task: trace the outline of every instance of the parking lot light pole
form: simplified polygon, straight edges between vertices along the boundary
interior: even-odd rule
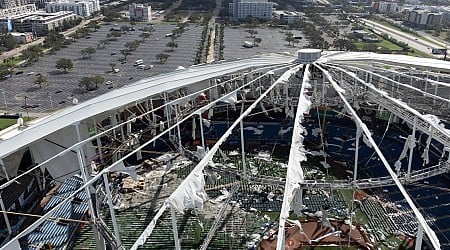
[[[7,109],[7,102],[6,98],[5,91],[4,89],[0,89],[2,92],[3,97],[5,106],[5,109]]]
[[[48,91],[47,93],[47,97],[48,95],[51,107],[51,110],[53,110],[53,104],[52,100],[51,95]]]
[[[28,97],[26,94],[24,97],[25,107],[27,115],[28,121],[30,119],[28,109],[27,99]]]

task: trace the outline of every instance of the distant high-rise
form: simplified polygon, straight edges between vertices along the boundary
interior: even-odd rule
[[[11,8],[27,4],[27,0],[0,0],[0,8],[4,9]]]
[[[130,19],[134,21],[151,21],[151,6],[149,6],[141,4],[137,4],[133,3],[134,4],[129,5],[129,9]]]
[[[59,2],[49,2],[45,4],[45,8],[46,12],[51,13],[53,13],[61,11],[71,11],[80,16],[87,17],[92,16],[94,12],[98,11],[101,9],[97,9],[97,2],[99,1],[93,0],[85,0],[81,1]]]
[[[404,21],[412,25],[420,27],[436,27],[441,25],[442,23],[443,14],[425,10],[419,10],[413,9],[415,10],[405,10],[405,12]]]
[[[232,19],[243,19],[252,17],[260,19],[268,19],[272,18],[273,10],[274,3],[267,0],[233,0],[233,3],[229,3],[229,12]]]

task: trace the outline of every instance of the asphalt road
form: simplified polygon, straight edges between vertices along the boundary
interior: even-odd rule
[[[431,49],[437,45],[423,40],[413,35],[403,32],[394,29],[366,19],[360,19],[365,23],[366,27],[374,29],[376,31],[385,33],[397,40],[408,44],[412,48],[423,52],[428,54],[433,57],[438,58],[442,57],[440,54],[439,56],[431,54]]]

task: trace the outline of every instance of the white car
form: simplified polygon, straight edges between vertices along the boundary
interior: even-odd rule
[[[30,75],[34,75],[36,73],[34,72],[30,72],[26,74]]]
[[[107,85],[111,85],[112,83],[112,81],[106,81],[105,85],[106,84]]]

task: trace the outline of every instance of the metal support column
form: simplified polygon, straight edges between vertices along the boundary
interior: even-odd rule
[[[110,212],[110,214],[114,230],[115,238],[116,243],[118,248],[120,248],[122,244],[120,238],[119,229],[115,215],[114,207],[113,207],[111,191],[110,190],[108,178],[106,172],[103,176],[104,184],[107,196],[107,200]]]
[[[181,133],[179,123],[179,111],[178,113],[179,109],[179,105],[176,105],[175,107],[175,111],[177,126],[176,125],[177,129],[177,132],[178,144],[180,152],[184,151],[183,150],[181,138]]]
[[[414,145],[407,145],[409,146],[409,154],[408,165],[407,174],[406,178],[408,182],[410,178],[410,177],[412,161],[413,156],[413,152],[414,146],[416,142],[415,134],[416,130],[417,120],[417,116],[415,116],[414,119],[412,133],[412,139],[414,140]]]
[[[12,230],[8,217],[6,212],[7,212],[6,208],[3,201],[1,194],[0,195],[0,206],[3,212],[3,216],[8,230],[9,235],[11,235],[13,233]]]
[[[102,149],[102,145],[101,140],[99,136],[97,136],[96,139],[97,145],[100,161],[102,164],[104,161]],[[93,120],[96,136],[98,133],[97,123],[95,117],[93,117]]]
[[[240,122],[240,130],[241,148],[242,161],[243,171],[243,176],[245,180],[247,177],[246,169],[245,152],[244,136],[243,123],[243,119],[241,119]],[[242,103],[241,114],[243,113],[244,106],[244,102]]]
[[[416,234],[415,246],[415,250],[421,250],[422,241],[423,237],[423,229],[420,224],[418,224],[417,235]]]
[[[122,125],[124,124],[120,125],[121,138],[122,138],[122,143],[126,143],[124,142],[126,141],[125,134],[123,126],[125,125]],[[118,123],[121,124],[122,122],[122,120],[120,118],[120,114],[118,111],[117,114],[114,115],[118,118],[117,119]]]
[[[90,211],[91,219],[91,225],[93,230],[93,234],[96,241],[96,249],[100,249],[101,250],[106,249],[104,240],[100,233],[99,233],[97,228],[95,225],[96,215],[93,202],[91,196],[89,189],[89,186],[87,186],[83,189],[86,193],[88,200],[88,206]],[[84,154],[83,145],[82,145],[76,150],[80,171],[80,173],[82,177],[83,183],[84,184],[88,181],[86,171],[84,160]],[[81,137],[79,129],[79,124],[78,122],[75,126],[76,130],[77,138],[79,142],[81,141]]]
[[[205,148],[204,132],[203,127],[203,120],[201,112],[199,115],[200,125],[201,140],[201,144],[203,148],[204,150]]]
[[[354,172],[353,180],[355,183],[357,179],[358,163],[359,147],[359,143],[362,132],[360,127],[357,124],[356,138],[355,145],[355,149],[354,166]]]
[[[172,206],[170,207],[172,223],[172,228],[175,244],[175,248],[176,250],[180,250],[181,249],[180,242],[178,235],[177,222],[175,211],[173,207]]]
[[[165,116],[167,123],[167,127],[170,127],[170,109],[169,105],[165,105],[165,109],[166,117]],[[164,93],[164,103],[167,104],[169,102],[167,93],[165,91]],[[170,129],[168,133],[169,134],[169,138],[170,138],[172,134]]]

